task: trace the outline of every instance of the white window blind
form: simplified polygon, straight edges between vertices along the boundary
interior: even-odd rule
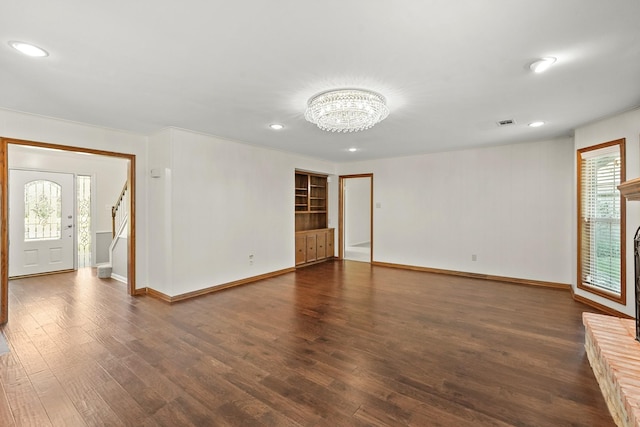
[[[580,156],[580,216],[581,228],[580,232],[581,278],[583,284],[616,294],[621,294],[621,197],[617,187],[621,182],[622,163],[619,144],[594,150],[582,152]]]

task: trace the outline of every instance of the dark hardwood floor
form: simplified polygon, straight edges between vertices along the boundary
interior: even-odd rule
[[[567,291],[524,286],[371,266],[365,263],[336,261],[312,266],[285,275],[170,305],[150,297],[129,297],[120,282],[97,279],[92,270],[10,281],[10,321],[3,329],[11,350],[0,357],[0,426],[120,426],[262,426],[607,426],[614,425],[585,355],[581,312],[594,310],[572,300]]]

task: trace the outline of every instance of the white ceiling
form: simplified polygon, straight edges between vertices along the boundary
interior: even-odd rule
[[[360,160],[537,140],[570,135],[575,127],[640,105],[640,0],[327,0],[321,1],[115,0],[99,2],[82,0],[4,0],[0,5],[0,107],[145,134],[173,126],[334,161]],[[326,133],[303,119],[307,98],[326,89],[356,87],[378,91],[387,97],[391,113],[387,119],[368,131],[345,134]],[[9,40],[29,41],[49,51],[49,58],[24,57],[7,45]],[[559,60],[546,74],[533,74],[528,67],[536,58],[554,56]],[[496,121],[514,118],[516,125],[499,128]],[[269,130],[269,123],[284,123],[284,131]],[[548,124],[534,129],[526,125],[536,119]],[[359,153],[346,152],[348,147],[359,147]]]

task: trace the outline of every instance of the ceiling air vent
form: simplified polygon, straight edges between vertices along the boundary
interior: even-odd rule
[[[505,120],[501,120],[497,122],[497,125],[500,127],[507,126],[515,124],[515,120],[511,119],[507,119]]]

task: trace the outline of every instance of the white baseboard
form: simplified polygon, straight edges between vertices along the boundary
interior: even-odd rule
[[[111,273],[111,278],[120,282],[127,284],[128,282],[127,278],[116,274]]]

